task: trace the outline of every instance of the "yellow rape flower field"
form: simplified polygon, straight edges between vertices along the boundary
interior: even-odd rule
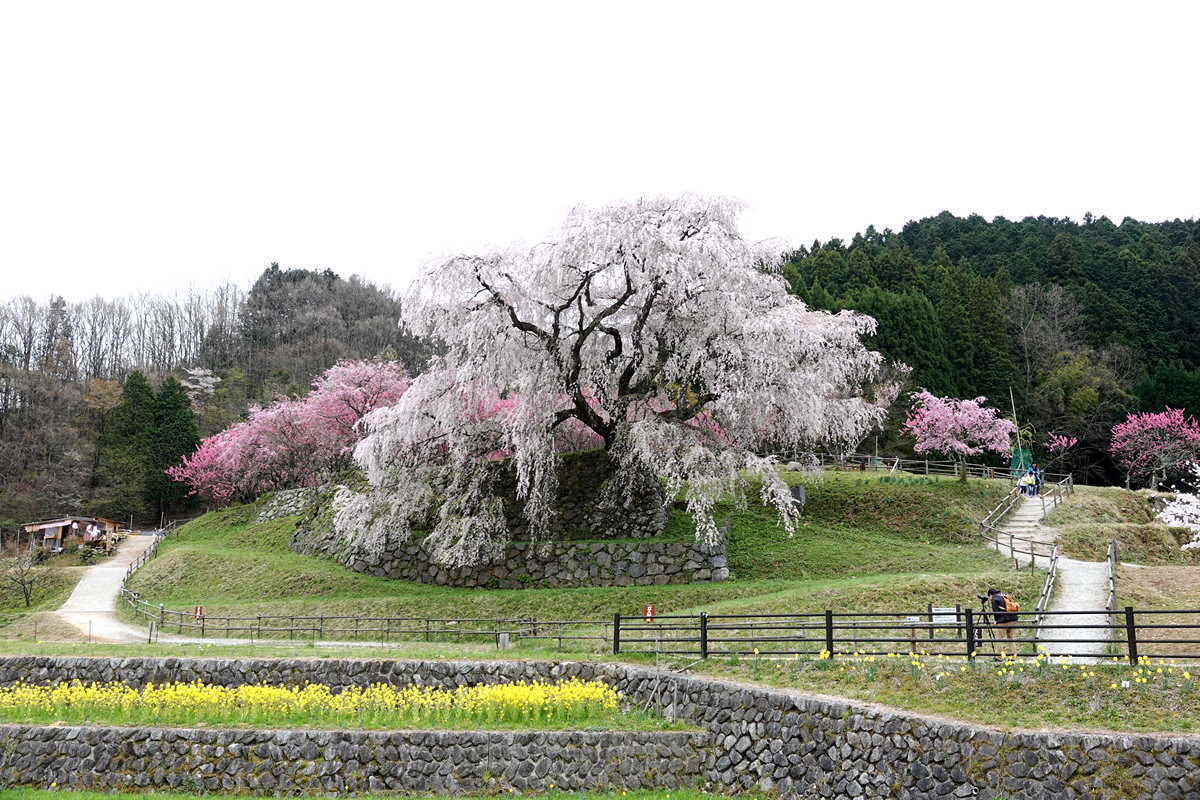
[[[654,729],[674,727],[661,718],[622,707],[621,695],[601,682],[572,679],[556,683],[524,682],[463,687],[451,690],[381,684],[336,691],[320,683],[299,686],[259,685],[228,687],[198,683],[149,684],[139,690],[118,682],[100,684],[75,681],[50,685],[18,684],[0,689],[0,718],[3,722],[138,725],[294,727],[394,729],[431,728],[486,729]]]

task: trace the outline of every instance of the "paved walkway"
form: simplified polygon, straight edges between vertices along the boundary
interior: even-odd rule
[[[88,568],[70,596],[56,612],[58,617],[75,628],[84,636],[96,641],[125,642],[145,641],[147,633],[117,620],[116,603],[123,579],[130,564],[154,543],[155,537],[151,535],[129,535],[120,544],[112,558]]]
[[[116,607],[123,579],[129,566],[154,543],[154,535],[127,535],[110,559],[88,568],[67,601],[54,613],[64,622],[78,630],[81,635],[92,641],[118,643],[147,643],[149,630],[122,622],[116,615]],[[268,645],[296,645],[309,643],[290,640],[279,640],[203,637],[156,634],[155,641],[160,643],[238,645],[253,643]],[[318,641],[313,643],[319,647],[392,647],[395,642],[351,641]]]
[[[1107,563],[1081,561],[1059,555],[1055,589],[1047,610],[1053,612],[1104,609],[1107,602]],[[1040,641],[1046,652],[1052,655],[1076,654],[1074,661],[1091,663],[1107,655],[1107,642],[1101,641],[1084,643],[1065,641],[1080,638],[1106,639],[1110,632],[1103,629],[1045,627],[1056,625],[1108,625],[1107,614],[1065,615],[1050,614],[1045,620],[1039,634]],[[1057,538],[1056,529],[1041,524],[1043,513],[1043,499],[1036,497],[1024,497],[1000,527],[1001,532],[1032,541],[1037,565],[1045,567],[1053,545]],[[1023,565],[1029,565],[1030,556],[1019,552],[1011,553],[1002,546],[1000,551],[1014,557]],[[1018,540],[1013,549],[1030,549]]]

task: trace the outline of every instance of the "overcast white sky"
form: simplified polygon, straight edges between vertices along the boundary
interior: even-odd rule
[[[1198,215],[1199,8],[1195,3],[902,2],[860,3],[546,2],[69,2],[0,0],[0,295],[62,293],[71,298],[206,286],[228,277],[246,283],[270,262],[330,268],[402,287],[431,256],[536,238],[556,225],[571,205],[686,191],[727,194],[745,201],[744,229],[757,239],[776,235],[798,243],[891,226],[945,209],[989,216],[1108,214],[1154,220]]]

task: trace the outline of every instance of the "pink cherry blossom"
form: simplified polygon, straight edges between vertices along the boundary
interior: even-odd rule
[[[1052,453],[1061,454],[1072,448],[1078,444],[1078,438],[1057,434],[1051,434],[1047,440],[1046,445],[1046,449]]]
[[[1010,437],[1017,431],[1014,423],[1000,417],[997,409],[983,406],[987,398],[961,399],[934,396],[925,389],[911,395],[913,406],[902,430],[915,438],[914,451],[941,453],[964,463],[968,456],[976,455],[988,450],[998,453],[1008,453],[1011,446]],[[965,480],[965,469],[961,476]]]

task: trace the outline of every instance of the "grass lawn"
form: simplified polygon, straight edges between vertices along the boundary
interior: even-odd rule
[[[0,639],[0,656],[33,655],[41,656],[191,658],[291,658],[324,659],[342,658],[410,660],[493,660],[506,658],[521,659],[543,658],[549,660],[563,657],[561,653],[537,644],[522,645],[509,651],[498,651],[495,643],[399,641],[386,646],[345,645],[321,646],[307,642],[273,645],[247,644],[230,645],[212,644],[176,644],[167,642],[130,644],[72,642],[25,639]]]
[[[1108,543],[1114,539],[1118,541],[1118,553],[1120,561],[1146,565],[1200,565],[1200,551],[1183,551],[1180,546],[1191,538],[1184,530],[1167,526],[1155,520],[1145,493],[1128,491],[1117,487],[1079,487],[1069,500],[1051,511],[1044,523],[1058,529],[1060,548],[1065,555],[1081,560],[1100,561],[1106,558]]]
[[[1048,727],[1083,730],[1200,732],[1200,665],[1155,663],[1137,669],[1126,664],[1063,665],[1053,659],[1026,659],[1006,664],[980,658],[971,666],[961,659],[911,658],[906,654],[893,658],[816,660],[712,659],[693,668],[700,674],[806,692],[875,702],[920,713],[930,713],[999,727],[1042,729]]]
[[[1200,610],[1200,566],[1157,566],[1147,567],[1124,564],[1117,569],[1117,609],[1131,606],[1138,610]],[[1140,628],[1138,632],[1138,653],[1155,657],[1183,653],[1200,653],[1200,628],[1158,629]],[[1136,617],[1138,624],[1173,624],[1200,625],[1200,614],[1143,614]],[[1124,631],[1116,631],[1117,638],[1124,640]],[[1185,642],[1169,644],[1162,641],[1167,639]],[[1200,672],[1200,660],[1193,662]],[[1123,616],[1117,616],[1118,624],[1123,620]]]
[[[31,605],[26,607],[21,593],[15,588],[7,585],[0,588],[0,630],[21,620],[29,615],[58,608],[71,593],[82,576],[83,568],[77,567],[55,567],[45,566],[36,568],[36,579]],[[0,570],[5,569],[5,564],[0,561]]]
[[[809,497],[803,520],[791,538],[775,522],[772,512],[753,502],[743,509],[723,504],[718,512],[731,520],[729,563],[733,576],[726,582],[663,586],[508,590],[458,589],[382,579],[355,573],[333,562],[291,552],[289,545],[295,519],[254,524],[255,505],[215,512],[189,523],[163,543],[158,557],[137,573],[130,586],[146,599],[175,609],[204,604],[208,615],[387,616],[470,618],[607,619],[616,611],[636,614],[645,604],[654,604],[660,614],[708,612],[818,610],[828,607],[907,610],[966,601],[988,583],[1012,586],[1022,603],[1032,601],[1038,581],[1014,576],[1000,557],[976,543],[973,525],[1008,491],[1003,483],[932,478],[893,478],[829,472],[821,478],[785,472],[790,482],[805,482]],[[669,522],[668,537],[690,536],[690,521],[679,513]]]

